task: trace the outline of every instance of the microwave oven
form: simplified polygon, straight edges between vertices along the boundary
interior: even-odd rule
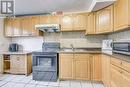
[[[113,42],[113,53],[117,53],[121,54],[130,55],[130,42]]]

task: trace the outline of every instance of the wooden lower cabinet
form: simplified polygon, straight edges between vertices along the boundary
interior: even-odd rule
[[[101,54],[93,54],[95,55],[91,55],[91,80],[96,81],[101,81],[102,79],[102,68],[101,70],[102,63],[101,58]]]
[[[73,79],[73,54],[60,54],[59,57],[59,78],[62,79]]]
[[[122,71],[123,83],[122,82],[123,86],[121,87],[130,87],[130,73],[124,70]]]
[[[81,80],[90,80],[90,55],[88,54],[74,54],[74,79]]]
[[[117,59],[115,57],[115,60],[114,59],[113,57],[111,60],[111,87],[130,87],[130,74],[128,66],[129,67],[130,67],[130,63],[125,61],[123,61],[119,59]],[[116,59],[116,63],[117,62],[116,64],[113,64],[113,60],[114,62]],[[121,63],[119,66],[118,62],[120,61]]]
[[[102,55],[102,60],[101,58],[102,62],[102,66],[101,64],[102,68],[102,80],[105,86],[106,87],[110,87],[110,61],[111,57],[106,55]]]
[[[113,65],[111,65],[111,87],[124,87],[122,83],[123,83],[122,74],[121,72],[123,71],[119,68]]]
[[[61,53],[59,59],[59,78],[62,79],[68,79],[83,80],[90,80],[101,81],[101,61],[100,57],[101,59],[100,55],[96,54],[94,54],[94,56],[90,54],[80,53],[69,54],[65,53]],[[92,77],[92,78],[91,80],[91,75]],[[91,66],[92,63],[92,68]],[[92,75],[90,74],[94,74]]]
[[[11,55],[10,60],[10,64],[11,62],[10,67],[10,72],[13,74],[23,74],[27,75],[31,73],[32,69],[32,64],[31,60],[32,62],[31,55]]]

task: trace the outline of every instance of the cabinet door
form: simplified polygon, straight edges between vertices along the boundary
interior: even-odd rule
[[[50,23],[48,21],[48,17],[50,16],[40,16],[40,24],[45,24]]]
[[[101,55],[99,54],[94,54],[93,56],[92,54],[91,63],[91,80],[100,81],[101,81],[101,74],[102,76],[101,71],[101,63],[102,65],[101,60]]]
[[[122,69],[117,67],[113,65],[111,65],[111,87],[126,87],[128,86],[123,86],[123,80],[122,73]]]
[[[59,58],[60,56],[59,61],[59,78],[62,79],[73,79],[73,54],[60,54]]]
[[[26,55],[17,55],[17,58],[19,58],[18,63],[19,61],[19,70],[18,68],[19,73],[24,74],[26,72],[27,68],[26,65],[27,67],[26,63],[27,64],[26,58],[27,59]]]
[[[13,21],[12,25],[13,29],[13,36],[21,36],[22,35],[22,31],[21,26],[20,18],[14,18]]]
[[[52,16],[48,16],[48,23],[53,24],[60,24],[59,20],[60,22],[60,17],[56,15],[50,15]]]
[[[61,18],[61,31],[72,31],[73,29],[73,18],[72,14],[65,14],[67,15],[63,15]]]
[[[129,4],[128,6],[129,2],[130,4],[129,0],[117,0],[114,5],[114,31],[117,31],[128,27],[129,24],[128,23],[129,18],[128,17],[129,13],[127,12],[129,12],[128,8]]]
[[[78,80],[90,80],[90,55],[88,54],[74,54],[74,78]]]
[[[123,86],[121,87],[130,87],[130,73],[124,70],[123,70],[122,74],[123,78]]]
[[[113,5],[106,8],[104,8],[104,9],[97,12],[96,15],[96,33],[102,33],[113,32],[113,14],[114,16],[113,11],[113,6]]]
[[[104,55],[102,55],[102,80],[104,84],[106,87],[110,87],[110,56]]]
[[[11,17],[10,19],[6,19],[4,20],[5,26],[4,24],[5,28],[5,32],[4,30],[5,36],[13,36],[13,26],[12,28],[13,19]]]
[[[18,63],[19,58],[15,57],[17,56],[11,55],[10,61],[10,65],[11,73],[16,73],[14,74],[18,73],[19,65],[19,61]]]
[[[40,17],[38,16],[34,16],[36,17],[30,17],[30,31],[33,37],[34,36],[38,36],[39,34],[39,30],[37,29],[35,29],[35,25],[40,24]]]
[[[96,29],[95,31],[96,24],[95,26],[95,13],[89,13],[87,19],[87,25],[86,34],[95,34]]]
[[[21,24],[23,33],[21,34],[24,36],[31,36],[32,31],[31,33],[30,30],[30,20],[29,22],[30,18],[28,17],[25,17],[21,18]]]
[[[80,14],[75,14],[73,15],[74,19],[74,30],[86,30],[87,24],[86,26],[87,22],[87,13],[84,13]]]
[[[10,57],[11,61],[11,67],[10,65],[11,69],[11,72],[17,74],[25,74],[26,72],[26,68],[27,70],[26,65],[26,56],[24,55],[11,55],[11,59]]]

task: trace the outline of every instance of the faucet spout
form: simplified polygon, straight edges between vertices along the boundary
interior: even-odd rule
[[[74,48],[73,44],[70,44],[72,50],[74,51]]]

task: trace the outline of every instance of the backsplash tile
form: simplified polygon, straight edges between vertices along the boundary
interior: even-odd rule
[[[115,41],[123,41],[121,40],[125,41],[129,41],[130,39],[130,30],[126,30],[126,31],[119,32],[108,35],[109,40],[110,39],[113,39]]]
[[[14,38],[13,37],[12,42],[15,42],[22,46],[21,50],[30,51],[34,51],[43,49],[42,48],[42,43],[45,42],[60,42],[62,48],[63,47],[70,47],[70,44],[73,44],[75,48],[76,47],[101,47],[102,41],[102,40],[107,38],[107,36],[103,35],[87,36],[86,37],[84,32],[62,32],[60,33],[45,33],[43,37],[24,37]]]

